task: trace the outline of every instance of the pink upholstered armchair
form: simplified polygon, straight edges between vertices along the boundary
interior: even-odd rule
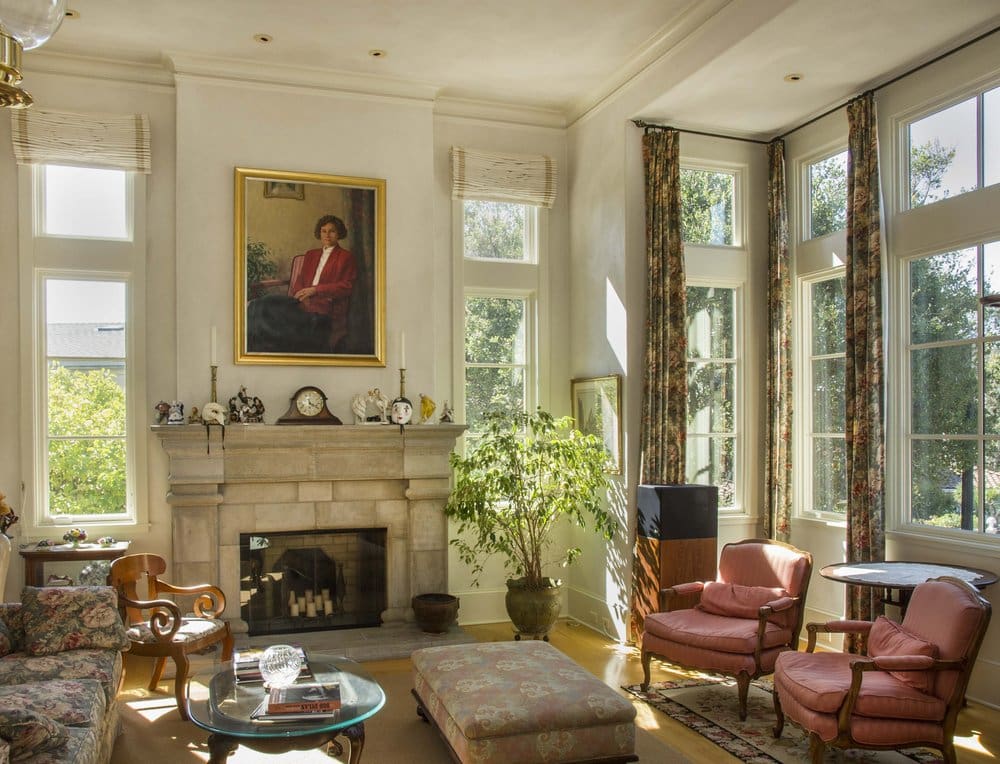
[[[781,542],[764,539],[752,539],[725,545],[721,551],[716,581],[684,583],[660,591],[660,611],[646,616],[642,638],[643,690],[647,690],[650,680],[650,660],[655,655],[681,666],[735,677],[737,681],[740,719],[746,719],[749,686],[752,679],[771,673],[778,655],[784,651],[796,649],[804,615],[804,603],[812,568],[812,555]],[[669,611],[672,598],[692,594],[701,595],[694,608]]]
[[[881,616],[875,621],[839,621],[808,625],[808,652],[779,655],[774,673],[775,738],[782,733],[785,715],[809,732],[811,762],[823,762],[825,747],[891,749],[921,745],[941,749],[945,763],[957,762],[953,741],[955,725],[975,661],[991,617],[991,605],[970,585],[956,578],[942,577],[916,586],[901,625]],[[817,633],[868,633],[868,656],[829,652],[813,653]]]

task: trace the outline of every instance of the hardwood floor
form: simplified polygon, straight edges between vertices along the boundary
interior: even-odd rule
[[[550,635],[551,643],[581,665],[613,687],[640,682],[643,677],[639,649],[616,643],[585,625],[572,621],[560,621]],[[959,716],[955,739],[959,761],[968,764],[995,763],[1000,753],[1000,712],[971,701]],[[694,761],[731,762],[739,761],[707,740],[647,705],[642,703],[636,723],[655,736],[673,745]],[[511,626],[508,622],[462,627],[479,641],[499,641],[512,639]],[[685,676],[666,664],[653,660],[651,677],[653,681],[665,681]]]

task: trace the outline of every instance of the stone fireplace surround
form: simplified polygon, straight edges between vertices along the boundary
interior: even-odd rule
[[[164,425],[151,427],[169,457],[167,502],[171,506],[173,580],[182,585],[216,581],[227,597],[226,617],[237,634],[247,630],[239,612],[240,592],[239,533],[338,528],[385,528],[387,532],[387,608],[382,617],[385,624],[412,620],[411,599],[415,594],[447,591],[448,525],[442,510],[450,489],[449,456],[465,427],[461,425],[415,425],[400,433],[399,427],[374,425],[305,425],[284,426],[259,424],[226,426]]]

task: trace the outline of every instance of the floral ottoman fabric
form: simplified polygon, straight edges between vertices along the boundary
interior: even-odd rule
[[[523,764],[562,763],[604,757],[627,757],[635,752],[635,710],[631,703],[544,641],[529,641],[434,647],[415,651],[412,656],[415,692],[462,762],[466,764],[512,762]]]

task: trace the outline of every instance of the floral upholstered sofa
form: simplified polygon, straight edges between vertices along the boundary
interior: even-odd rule
[[[117,596],[113,588],[100,586],[24,588],[20,603],[0,603],[0,761],[35,763],[70,762],[74,764],[108,763],[119,728],[119,707],[115,699],[124,677],[122,651],[128,649],[129,642],[117,606]]]

